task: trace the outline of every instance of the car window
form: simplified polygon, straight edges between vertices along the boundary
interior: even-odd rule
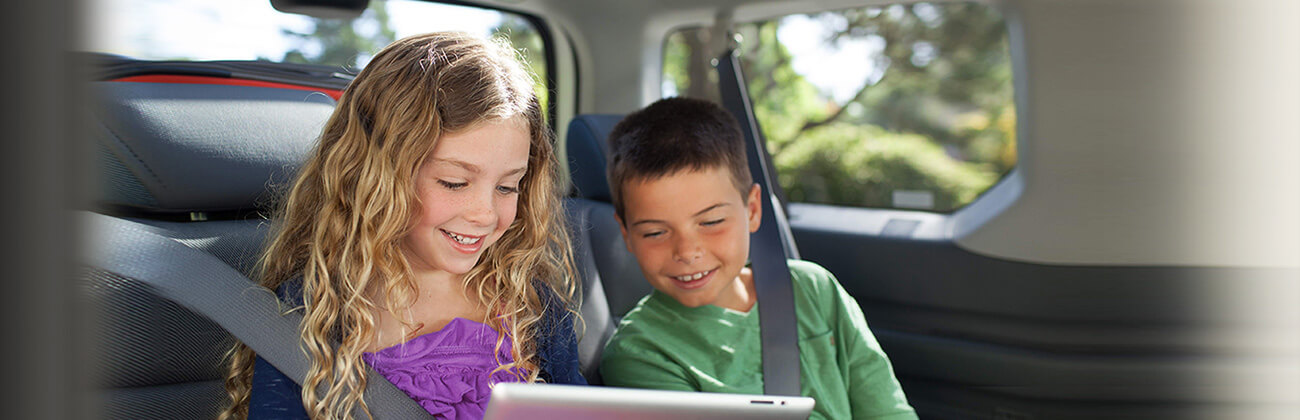
[[[506,39],[518,50],[537,78],[537,93],[545,109],[548,99],[545,44],[539,29],[524,15],[491,9],[409,0],[371,1],[369,7],[359,18],[351,20],[323,19],[279,12],[266,0],[90,0],[88,4],[91,28],[83,46],[91,51],[151,60],[248,60],[316,64],[338,67],[341,72],[355,74],[368,63],[373,54],[396,39],[415,34],[445,30],[456,30],[484,36],[496,36]]]
[[[751,101],[774,162],[779,182],[789,201],[861,207],[916,209],[940,212],[954,211],[974,200],[1013,168],[1017,162],[1012,77],[1005,22],[995,9],[975,3],[916,3],[792,15],[737,25],[740,59]],[[687,28],[671,33],[665,41],[662,95],[717,99],[716,76],[710,66],[710,28]]]

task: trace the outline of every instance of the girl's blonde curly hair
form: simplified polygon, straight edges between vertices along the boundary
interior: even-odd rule
[[[484,40],[462,33],[441,32],[402,38],[380,51],[344,91],[315,148],[279,207],[271,239],[261,259],[259,283],[273,291],[292,278],[301,277],[303,302],[302,346],[312,361],[302,386],[302,402],[311,418],[350,418],[357,408],[370,415],[362,396],[367,384],[362,352],[375,341],[377,316],[382,310],[400,314],[415,301],[416,286],[400,246],[421,208],[414,187],[414,175],[441,136],[475,127],[478,123],[520,117],[527,122],[531,140],[526,174],[522,180],[516,219],[497,243],[486,249],[479,263],[463,278],[468,292],[504,322],[506,331],[499,340],[511,340],[514,362],[497,369],[526,372],[526,381],[537,381],[540,368],[536,345],[548,294],[557,296],[576,320],[574,272],[568,236],[562,220],[558,166],[530,73],[519,63],[518,54],[503,41]],[[233,402],[221,418],[244,418],[247,414],[255,352],[239,343],[232,350],[226,388]],[[539,294],[539,285],[554,292]],[[387,296],[381,303],[369,296]]]

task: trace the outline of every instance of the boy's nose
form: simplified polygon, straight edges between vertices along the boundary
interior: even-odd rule
[[[702,258],[703,254],[703,250],[701,245],[695,238],[687,235],[680,236],[674,249],[674,258],[679,262],[688,264],[693,262]]]

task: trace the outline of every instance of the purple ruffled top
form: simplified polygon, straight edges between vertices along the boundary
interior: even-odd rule
[[[513,362],[510,340],[504,340],[500,352],[495,352],[498,332],[485,324],[461,318],[456,318],[440,330],[416,337],[404,343],[363,355],[364,361],[436,417],[442,419],[482,419],[490,396],[490,384],[521,381],[522,371],[513,368],[520,376],[505,370],[493,372],[498,366]]]

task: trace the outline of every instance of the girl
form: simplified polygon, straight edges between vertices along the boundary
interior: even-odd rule
[[[233,402],[222,418],[308,416],[315,418],[350,418],[355,407],[369,414],[362,397],[369,365],[434,414],[448,418],[481,418],[491,384],[506,381],[585,383],[578,370],[574,325],[572,257],[561,217],[555,158],[530,77],[509,47],[457,33],[437,33],[403,38],[382,50],[345,90],[317,145],[282,204],[278,226],[261,260],[260,283],[304,311],[301,339],[312,363],[301,388],[243,345],[236,346],[226,386]]]

